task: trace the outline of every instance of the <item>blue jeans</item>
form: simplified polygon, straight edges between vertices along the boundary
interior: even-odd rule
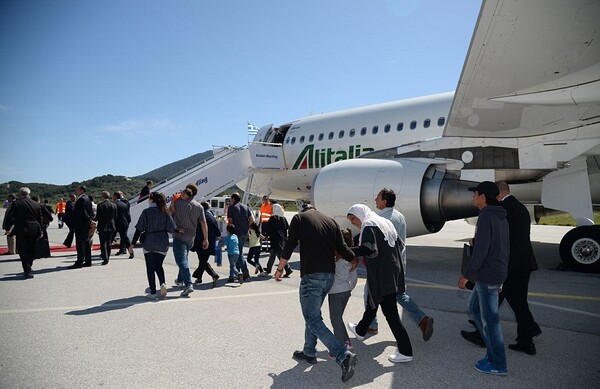
[[[331,331],[325,326],[321,313],[321,308],[334,279],[334,273],[313,273],[304,275],[301,280],[299,292],[299,298],[303,316],[305,321],[305,341],[303,349],[304,354],[311,357],[315,356],[317,340],[318,338],[328,349],[330,354],[334,355],[338,364],[342,363],[348,353],[344,344],[339,342]]]
[[[243,250],[243,248],[245,244],[248,239],[248,235],[247,234],[242,236],[238,235],[237,234],[238,240],[238,246],[240,254],[239,255],[238,260],[236,265],[242,272],[244,276],[248,276],[250,274],[249,273],[246,262],[244,259]]]
[[[488,284],[480,282],[476,282],[468,303],[468,311],[475,322],[478,329],[484,340],[487,347],[487,357],[493,367],[500,370],[507,369],[507,364],[503,338],[499,317],[498,308],[498,294],[499,284]]]
[[[401,305],[404,310],[418,326],[426,315],[411,298],[411,297],[404,292],[396,294],[397,303]],[[368,284],[365,282],[364,297],[365,309],[368,305],[368,298],[369,294],[368,289]],[[376,316],[375,319],[370,323],[369,328],[376,329],[378,328],[378,322]]]
[[[229,279],[236,279],[239,273],[236,267],[237,264],[239,260],[239,255],[237,254],[228,254],[228,259],[230,264],[230,268]]]
[[[178,265],[179,269],[177,280],[179,282],[184,282],[186,286],[192,285],[191,274],[189,269],[188,256],[189,251],[192,246],[193,242],[188,242],[177,239],[173,239],[173,252],[176,264]]]

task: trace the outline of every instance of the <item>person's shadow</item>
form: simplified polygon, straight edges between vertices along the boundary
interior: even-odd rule
[[[75,310],[64,313],[67,315],[72,315],[76,316],[93,314],[116,310],[129,308],[134,305],[147,303],[152,304],[160,303],[162,301],[166,300],[179,298],[179,296],[168,296],[161,300],[150,300],[143,296],[138,295],[130,297],[112,300],[106,302],[99,306],[79,310]]]
[[[314,387],[332,387],[339,384],[350,387],[368,384],[372,384],[376,378],[390,371],[401,371],[397,365],[406,365],[404,364],[396,364],[389,366],[382,366],[375,358],[379,357],[390,346],[396,347],[396,342],[392,341],[384,341],[373,344],[366,345],[356,339],[352,339],[354,347],[352,351],[357,354],[358,360],[353,377],[345,383],[342,383],[341,378],[342,371],[340,366],[333,360],[329,358],[327,350],[317,352],[318,364],[311,365],[304,361],[298,361],[295,366],[279,374],[273,373],[268,374],[274,380],[270,388],[277,389],[301,388]]]

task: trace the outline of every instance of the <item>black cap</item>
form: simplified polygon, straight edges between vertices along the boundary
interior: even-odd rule
[[[499,194],[499,189],[497,185],[493,182],[489,181],[485,181],[480,183],[475,187],[471,187],[467,189],[473,192],[477,191],[480,194],[484,194],[487,198],[492,199],[496,199],[496,198]]]

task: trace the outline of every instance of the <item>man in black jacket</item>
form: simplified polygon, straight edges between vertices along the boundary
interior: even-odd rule
[[[115,224],[115,220],[117,217],[117,206],[109,200],[110,194],[108,191],[103,191],[101,195],[103,200],[97,205],[96,220],[98,224],[97,229],[100,240],[101,250],[102,265],[108,264],[110,256],[111,244],[113,235],[116,230]]]
[[[129,226],[131,222],[130,205],[129,201],[124,197],[122,192],[118,191],[113,193],[113,197],[114,203],[117,207],[116,229],[120,236],[120,250],[114,255],[119,255],[129,253],[129,257],[130,259],[134,257],[133,248],[127,234]]]
[[[67,248],[71,248],[74,235],[74,209],[76,198],[74,194],[70,194],[69,199],[66,203],[65,216],[64,214],[63,220],[67,225],[69,231],[63,243]]]
[[[344,344],[339,342],[332,332],[324,324],[321,313],[321,307],[327,294],[333,283],[335,271],[335,251],[352,264],[352,272],[359,261],[345,243],[339,225],[331,218],[321,213],[309,204],[303,208],[302,212],[294,216],[290,225],[288,238],[283,249],[280,261],[275,273],[275,280],[281,282],[284,269],[295,247],[300,243],[301,282],[299,291],[301,308],[305,322],[305,341],[303,350],[293,352],[293,358],[297,360],[304,360],[311,364],[315,364],[317,360],[315,355],[317,338],[328,348],[330,355],[334,356],[337,363],[342,367],[342,382],[348,381],[353,375],[357,359],[356,354],[347,350]]]
[[[516,344],[509,344],[508,347],[513,350],[523,352],[529,355],[536,355],[536,349],[532,338],[541,334],[541,329],[534,319],[530,311],[527,300],[528,288],[531,272],[538,269],[530,238],[531,219],[527,209],[518,199],[511,195],[509,185],[503,181],[497,182],[500,192],[498,198],[501,206],[507,211],[507,220],[509,225],[510,253],[508,268],[508,274],[499,297],[499,305],[506,298],[515,315],[517,322],[517,335]]]
[[[13,202],[7,212],[6,217],[6,225],[12,227],[12,234],[16,234],[16,244],[18,253],[21,260],[24,273],[22,278],[27,279],[33,278],[32,271],[32,266],[34,258],[34,250],[36,240],[42,237],[42,212],[40,204],[29,197],[30,193],[30,189],[26,187],[20,188],[20,198]]]
[[[84,267],[91,267],[91,243],[89,235],[90,228],[96,223],[93,220],[93,212],[91,202],[87,194],[87,190],[85,186],[82,185],[77,187],[76,192],[78,196],[75,205],[73,213],[73,222],[75,233],[77,256],[76,262],[68,268],[74,269]]]

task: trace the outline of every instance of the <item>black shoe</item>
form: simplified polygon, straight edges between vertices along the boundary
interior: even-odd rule
[[[526,344],[518,343],[514,344],[510,344],[509,343],[508,348],[515,351],[523,352],[529,355],[536,355],[536,350],[535,346],[533,342],[530,343]]]
[[[244,280],[244,277],[242,273],[238,274],[238,282],[241,284],[243,284]]]
[[[119,251],[115,254],[113,255],[118,255],[116,256],[126,254],[126,252],[124,251]]]
[[[298,361],[304,360],[310,364],[316,364],[317,362],[317,358],[313,356],[313,357],[308,356],[301,351],[294,351],[293,355],[293,359],[297,360]]]
[[[212,284],[212,288],[215,288],[218,280],[220,278],[219,275],[215,275],[213,278]]]
[[[92,264],[90,263],[86,263],[82,266],[85,267],[92,267]]]
[[[227,283],[234,283],[235,281],[236,280],[232,278],[228,278]]]
[[[24,281],[25,280],[29,279],[33,279],[34,278],[33,274],[29,273],[25,273],[23,276]]]
[[[269,275],[270,274],[272,269],[269,267],[263,269],[265,274]]]
[[[101,265],[107,265],[109,261],[107,260],[103,260],[105,261],[102,261]]]
[[[467,331],[461,330],[461,334],[464,339],[482,348],[486,347],[485,343],[481,337],[481,336],[478,331],[469,332]]]
[[[194,283],[199,284],[203,283],[202,282],[202,279],[197,278]]]
[[[541,335],[542,333],[542,331],[540,327],[536,323],[536,327],[538,327],[533,331],[531,335],[533,336],[531,337],[536,337]]]
[[[470,319],[468,320],[469,324],[470,324],[475,327],[476,327],[476,324],[474,320]]]
[[[285,278],[289,278],[289,277],[293,272],[294,271],[290,268],[286,268],[285,270],[285,274],[282,276]]]
[[[342,381],[345,382],[349,380],[354,374],[355,365],[356,365],[358,359],[356,355],[357,354],[351,353],[353,352],[348,352],[348,353],[341,365],[342,371]]]
[[[244,275],[243,278],[244,282],[248,282],[250,279],[250,275]]]
[[[70,266],[68,266],[68,269],[75,269],[82,268],[83,266],[82,264],[78,264],[76,263]]]

